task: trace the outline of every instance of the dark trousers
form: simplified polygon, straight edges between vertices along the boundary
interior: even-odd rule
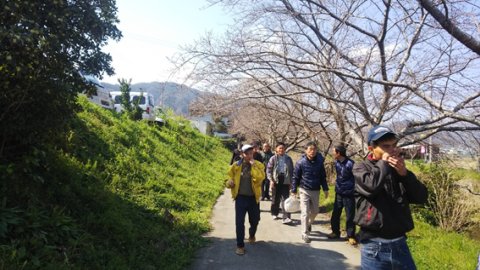
[[[245,216],[247,212],[248,214],[249,221],[250,225],[249,232],[249,237],[254,237],[257,230],[257,227],[260,220],[260,208],[254,196],[249,196],[237,195],[235,202],[235,215],[236,231],[236,235],[237,247],[244,247],[245,229]]]
[[[355,201],[353,196],[347,196],[336,194],[331,219],[331,224],[332,232],[340,236],[340,218],[343,208],[345,208],[346,216],[346,225],[347,237],[355,237],[355,226],[354,222],[355,210]]]
[[[278,184],[274,184],[274,188],[272,190],[272,195],[271,214],[276,217],[279,213],[280,209],[280,202],[282,205],[282,209],[285,209],[284,204],[285,200],[289,197],[290,186],[288,184],[286,185],[282,184],[283,182],[283,178]],[[288,218],[290,218],[291,214],[283,210],[283,219]]]
[[[265,177],[265,179],[262,185],[262,199],[270,199],[269,190],[270,182],[267,177],[266,179]]]

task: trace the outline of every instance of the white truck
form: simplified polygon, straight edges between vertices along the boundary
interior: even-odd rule
[[[93,76],[89,75],[83,75],[86,81],[90,82],[96,86],[96,93],[94,94],[86,94],[88,100],[104,108],[109,109],[114,109],[114,103],[109,91],[106,89],[104,87],[98,79]]]

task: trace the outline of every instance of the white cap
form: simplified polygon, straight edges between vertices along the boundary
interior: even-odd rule
[[[241,149],[242,152],[245,152],[249,150],[254,148],[253,146],[249,144],[246,144],[242,146]]]

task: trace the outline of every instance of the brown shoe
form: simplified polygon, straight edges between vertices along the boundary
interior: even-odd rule
[[[329,234],[328,233],[327,238],[332,239],[337,239],[341,237],[337,234],[333,232]]]
[[[358,244],[355,238],[353,237],[349,237],[348,239],[348,243],[351,245],[356,246]]]
[[[249,239],[248,237],[248,241],[250,244],[254,244],[256,242],[256,238],[254,237],[250,237]]]
[[[245,254],[245,248],[243,247],[237,247],[235,252],[236,254],[241,256]]]

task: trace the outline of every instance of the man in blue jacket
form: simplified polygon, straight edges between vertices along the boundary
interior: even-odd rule
[[[309,235],[311,231],[311,225],[319,211],[319,200],[320,188],[322,187],[326,199],[328,196],[328,186],[326,180],[326,175],[323,156],[317,152],[317,146],[315,142],[309,142],[306,146],[305,153],[295,165],[294,172],[292,179],[292,185],[291,190],[292,196],[296,196],[298,186],[299,187],[301,211],[301,220],[302,238],[305,243],[310,243]]]
[[[356,245],[354,217],[355,213],[355,203],[354,196],[355,180],[352,171],[354,165],[354,161],[348,158],[346,154],[346,148],[342,145],[338,145],[333,148],[333,156],[335,160],[336,178],[335,190],[336,194],[331,219],[331,225],[332,233],[328,235],[328,238],[335,239],[340,237],[340,219],[343,207],[345,208],[346,216],[346,227],[348,243],[352,245]]]

